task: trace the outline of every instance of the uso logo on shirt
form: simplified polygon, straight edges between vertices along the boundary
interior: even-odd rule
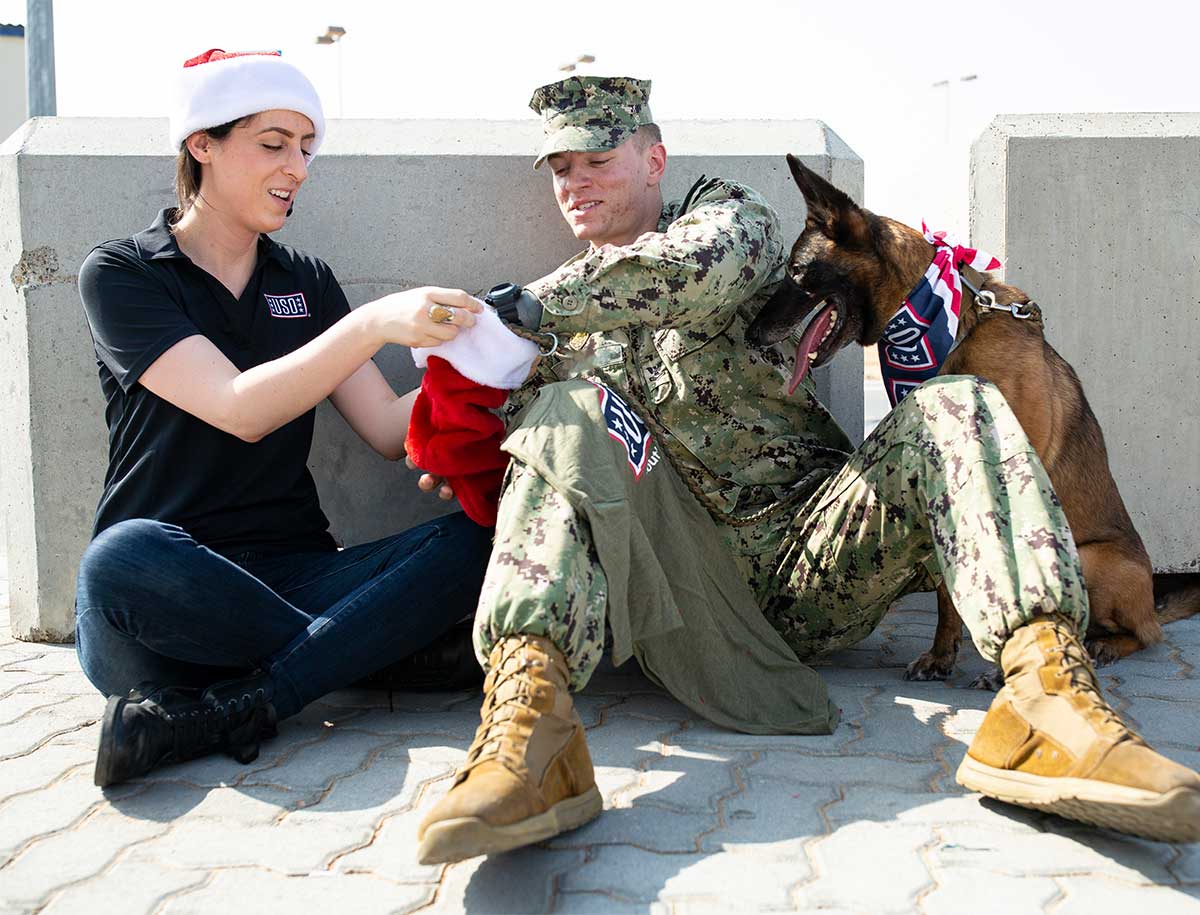
[[[264,294],[270,315],[277,318],[302,318],[309,317],[309,313],[303,293],[298,292],[287,295],[276,295]]]
[[[598,389],[601,408],[609,436],[623,446],[628,462],[634,473],[635,479],[639,479],[645,471],[655,465],[657,457],[656,449],[652,449],[650,432],[646,425],[619,396],[607,387],[594,381],[586,379]]]

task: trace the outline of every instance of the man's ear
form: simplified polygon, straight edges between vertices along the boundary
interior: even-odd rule
[[[840,245],[851,247],[864,247],[869,241],[869,216],[851,200],[849,196],[802,163],[798,158],[789,153],[786,160],[794,180],[804,197],[807,209],[807,223],[816,227],[826,236]]]
[[[667,159],[667,152],[663,143],[654,143],[645,151],[648,167],[648,186],[658,186],[664,176]]]
[[[213,140],[206,131],[201,130],[193,133],[185,141],[185,145],[195,159],[202,164],[207,164],[211,162]]]

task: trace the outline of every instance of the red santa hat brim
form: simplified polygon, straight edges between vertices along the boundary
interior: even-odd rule
[[[277,53],[263,53],[226,55],[222,52],[207,52],[187,63],[177,75],[172,88],[169,135],[172,146],[178,150],[189,135],[197,131],[221,125],[260,112],[279,109],[295,111],[307,117],[313,123],[315,134],[308,151],[314,156],[324,139],[325,121],[319,96],[311,83],[297,67],[284,61]]]

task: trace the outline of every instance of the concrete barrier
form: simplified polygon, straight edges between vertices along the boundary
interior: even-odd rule
[[[972,153],[970,214],[973,240],[1006,261],[1006,279],[1028,292],[1044,309],[1047,339],[1075,368],[1103,430],[1115,479],[1158,572],[1196,572],[1200,570],[1200,301],[1200,115],[1190,114],[1095,114],[1000,116],[975,142]]]
[[[0,149],[0,370],[3,474],[0,479],[7,530],[13,632],[19,639],[58,640],[72,636],[75,572],[89,534],[106,464],[106,436],[94,358],[75,283],[78,266],[97,242],[138,232],[172,199],[173,158],[165,142],[166,121],[150,119],[39,119],[26,123]],[[541,131],[537,121],[335,121],[293,217],[278,238],[324,258],[333,267],[353,306],[402,288],[431,283],[481,290],[503,280],[525,281],[543,275],[579,249],[553,204],[547,176],[530,168]],[[743,180],[762,191],[780,210],[789,243],[802,226],[803,208],[782,156],[788,150],[861,200],[863,163],[830,129],[817,121],[694,122],[662,123],[671,159],[665,193],[680,196],[700,173]],[[336,537],[350,545],[392,533],[444,509],[416,491],[412,474],[373,455],[326,405],[321,407],[310,463]],[[862,437],[862,352],[852,347],[817,377],[823,398],[856,442]],[[418,376],[407,350],[391,346],[376,358],[397,391],[415,385]]]

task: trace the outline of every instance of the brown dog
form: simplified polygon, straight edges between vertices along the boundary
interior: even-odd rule
[[[1045,466],[1069,522],[1078,550],[1092,611],[1086,643],[1097,664],[1108,663],[1162,639],[1161,624],[1200,612],[1200,586],[1193,582],[1163,597],[1156,612],[1152,566],[1142,541],[1132,524],[1109,469],[1103,436],[1074,371],[1044,339],[1039,310],[1021,290],[967,270],[963,272],[976,288],[992,294],[999,305],[1017,304],[1029,320],[983,307],[965,288],[956,344],[939,373],[975,375],[994,383],[1004,395]],[[751,324],[747,336],[752,345],[772,344],[793,333],[819,305],[800,338],[792,389],[812,368],[825,364],[846,344],[876,344],[889,321],[930,265],[935,249],[919,231],[856,206],[849,197],[788,154],[788,164],[807,205],[806,225],[789,255],[789,278]],[[939,620],[932,649],[908,666],[907,679],[946,679],[952,671],[961,638],[961,620],[944,586],[938,589]],[[987,676],[980,685],[996,685]]]

